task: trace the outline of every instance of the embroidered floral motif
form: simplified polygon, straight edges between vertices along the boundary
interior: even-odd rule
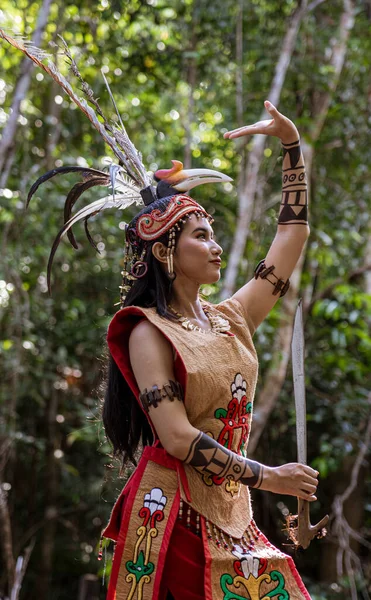
[[[232,497],[239,492],[240,487],[240,483],[238,482],[237,482],[230,477],[228,477],[225,486],[226,491],[232,495]]]
[[[229,449],[233,449],[236,434],[239,429],[241,438],[239,439],[237,453],[245,456],[246,446],[249,432],[252,408],[251,402],[247,402],[246,393],[246,382],[240,373],[237,373],[231,385],[232,398],[229,402],[227,409],[220,408],[216,410],[214,414],[216,418],[220,419],[224,425],[218,437],[218,442]]]
[[[162,488],[152,488],[150,492],[145,494],[143,505],[139,512],[139,517],[143,518],[143,523],[136,531],[138,538],[134,550],[134,555],[132,560],[126,562],[126,568],[128,572],[126,576],[126,581],[132,584],[127,600],[131,600],[134,598],[137,600],[143,600],[143,586],[151,581],[151,575],[155,568],[154,563],[150,561],[152,544],[152,540],[158,535],[157,522],[161,522],[164,518],[164,510],[168,499],[163,494]]]
[[[247,402],[246,393],[246,382],[240,373],[237,373],[231,385],[231,389],[232,397],[228,404],[227,409],[223,408],[218,408],[213,415],[223,423],[223,427],[219,434],[217,441],[225,447],[231,450],[236,449],[237,454],[245,456],[250,427],[252,408],[251,402]],[[222,485],[226,480],[225,487],[226,491],[233,496],[239,492],[240,484],[235,482],[232,478],[226,478],[204,474],[203,479],[207,485]],[[235,442],[239,431],[240,435],[237,445]]]
[[[276,570],[266,573],[268,562],[266,559],[256,557],[249,552],[244,552],[240,546],[235,545],[232,553],[238,558],[233,565],[236,574],[233,578],[229,573],[225,573],[221,576],[220,583],[224,595],[222,600],[290,600],[290,596],[288,592],[285,588],[285,580],[283,574]],[[276,587],[262,593],[261,589],[263,582],[268,585],[277,583]],[[244,595],[235,592],[236,589],[241,591]],[[245,595],[246,591],[248,595]]]

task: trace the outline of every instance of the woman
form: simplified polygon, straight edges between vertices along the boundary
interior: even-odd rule
[[[150,177],[118,114],[119,127],[104,116],[98,101],[72,61],[72,69],[89,104],[78,96],[55,65],[45,64],[48,55],[32,45],[26,45],[0,30],[0,37],[19,50],[52,77],[91,122],[119,161],[106,172],[79,166],[54,168],[36,181],[29,192],[28,202],[41,184],[59,174],[80,173],[83,179],[71,189],[65,201],[64,224],[53,243],[47,274],[49,292],[52,261],[61,239],[66,233],[73,247],[78,247],[71,228],[83,219],[88,239],[96,247],[87,227],[88,218],[108,208],[124,209],[134,202],[148,205],[128,227],[126,235],[126,264],[123,271],[123,296],[128,292],[123,309],[116,314],[108,331],[108,344],[112,355],[109,381],[103,415],[107,434],[113,445],[115,454],[131,460],[140,442],[145,446],[139,463],[117,502],[104,535],[117,541],[108,595],[109,600],[189,599],[228,600],[244,598],[280,600],[310,598],[291,560],[268,542],[253,522],[249,493],[249,486],[315,501],[318,473],[306,465],[292,464],[271,468],[245,458],[257,372],[257,359],[251,336],[278,299],[288,290],[289,279],[308,236],[306,181],[296,126],[266,101],[265,105],[272,118],[225,134],[228,139],[258,133],[280,137],[283,144],[283,194],[277,234],[264,261],[257,266],[254,279],[237,291],[232,298],[215,306],[199,300],[199,285],[219,280],[221,248],[214,239],[210,215],[192,199],[181,194],[201,183],[230,179],[206,170],[184,171],[177,160],[170,172],[157,171],[159,183],[155,191]],[[113,193],[82,208],[72,216],[72,208],[82,193],[97,185],[112,186]],[[71,54],[66,46],[65,53],[71,63]],[[186,173],[186,182],[178,177]]]
[[[291,559],[272,546],[254,524],[248,487],[301,497],[311,502],[315,500],[318,472],[308,466],[292,463],[272,468],[245,458],[258,366],[251,336],[289,285],[288,281],[308,236],[306,179],[298,132],[294,124],[266,102],[271,119],[226,133],[228,139],[258,133],[280,137],[283,145],[283,193],[277,233],[265,259],[257,267],[254,278],[227,300],[215,306],[199,299],[200,284],[214,283],[219,280],[222,249],[215,240],[210,217],[203,208],[188,197],[176,193],[149,204],[127,227],[127,250],[134,251],[133,266],[124,268],[124,291],[128,291],[123,309],[116,314],[109,327],[108,344],[112,356],[103,416],[107,435],[113,444],[115,454],[131,460],[141,439],[144,448],[140,461],[115,505],[109,524],[103,535],[117,541],[107,599],[209,599],[272,598],[277,600],[310,598]],[[160,171],[155,174],[169,186],[172,182],[171,173]]]

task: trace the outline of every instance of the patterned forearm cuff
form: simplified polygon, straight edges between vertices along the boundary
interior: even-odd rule
[[[283,152],[282,191],[282,199],[278,222],[282,225],[308,224],[307,201],[307,183],[304,162],[300,146],[300,141],[298,140],[290,144],[282,144]]]

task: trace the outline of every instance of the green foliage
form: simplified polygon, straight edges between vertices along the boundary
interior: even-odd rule
[[[99,384],[105,360],[105,332],[118,298],[122,253],[122,231],[117,225],[125,218],[119,212],[92,220],[91,232],[102,253],[98,256],[86,241],[82,228],[75,228],[80,247],[76,252],[64,241],[56,254],[52,280],[53,297],[46,294],[47,253],[62,222],[63,201],[69,188],[66,178],[53,180],[40,189],[25,212],[26,193],[33,181],[50,167],[79,163],[100,168],[107,149],[86,119],[40,70],[34,70],[28,96],[22,100],[16,139],[16,157],[5,189],[0,191],[0,218],[2,253],[0,280],[0,343],[1,403],[0,436],[13,444],[6,471],[8,501],[13,518],[15,552],[22,552],[33,536],[36,543],[22,591],[24,599],[77,598],[78,577],[85,572],[102,573],[103,569],[96,559],[99,535],[123,483],[110,467],[109,450],[99,418]],[[346,64],[315,152],[312,183],[311,234],[301,286],[312,304],[306,321],[309,459],[322,475],[319,514],[330,507],[335,493],[334,481],[342,478],[342,463],[357,453],[369,413],[368,394],[371,388],[371,300],[362,275],[354,272],[370,260],[366,248],[371,233],[369,223],[370,206],[369,79],[371,44],[368,5],[358,0],[356,24],[350,40]],[[116,119],[99,71],[103,66],[129,133],[150,169],[170,166],[170,159],[182,160],[188,143],[193,166],[217,168],[237,177],[241,161],[234,144],[223,139],[223,132],[236,126],[236,22],[239,4],[230,0],[212,2],[151,0],[52,3],[43,47],[62,33],[107,114]],[[310,133],[318,93],[328,88],[330,69],[328,59],[342,8],[341,1],[321,5],[303,21],[282,95],[281,110],[294,118],[305,137]],[[255,0],[244,5],[244,117],[249,123],[259,116],[271,82],[288,21],[297,5],[290,0]],[[280,186],[279,144],[269,140],[262,168],[263,212],[254,217],[239,280],[241,286],[257,260],[264,256],[274,233]],[[260,445],[257,457],[269,464],[295,460],[295,450],[292,384],[288,378]],[[237,191],[229,185],[197,189],[197,199],[214,215],[216,236],[224,248],[223,267],[227,263],[237,216]],[[0,132],[8,118],[23,57],[3,42],[0,46]],[[30,36],[36,23],[40,2],[2,1],[0,23]],[[347,581],[317,584],[320,554],[315,544],[301,565],[316,598],[349,598]],[[48,523],[45,507],[57,506],[51,586],[47,596],[39,590],[45,567],[39,555]],[[261,384],[270,361],[279,313],[278,306],[258,331],[257,344],[261,362]],[[271,530],[280,544],[279,504],[273,499],[267,501]],[[203,294],[217,302],[220,286],[204,286]],[[365,530],[371,526],[371,514],[366,505]],[[67,73],[67,66],[57,57],[60,68]]]

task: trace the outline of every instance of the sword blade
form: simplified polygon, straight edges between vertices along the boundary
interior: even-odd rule
[[[292,362],[296,416],[297,450],[297,458],[299,463],[307,464],[307,437],[306,414],[305,380],[304,365],[304,333],[303,322],[302,301],[300,300],[298,304],[295,316],[293,335],[291,348],[292,352]]]

